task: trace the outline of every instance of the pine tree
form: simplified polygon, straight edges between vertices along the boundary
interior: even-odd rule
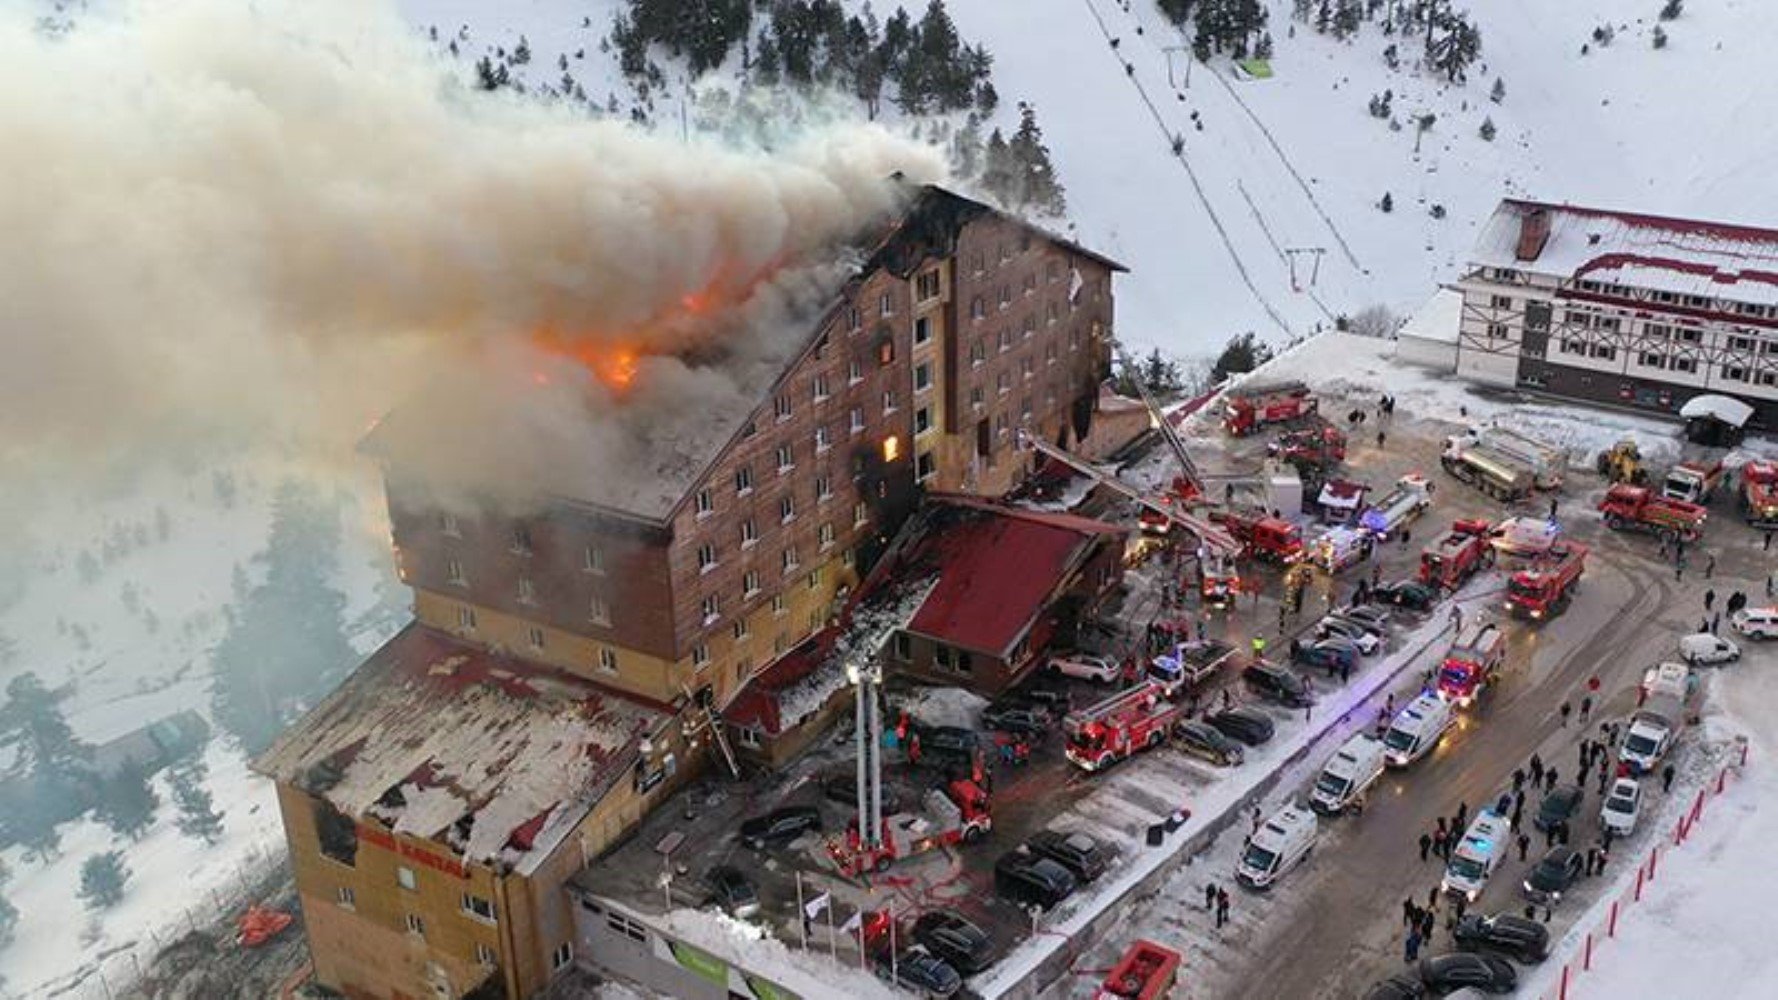
[[[1020,125],[1007,145],[1017,175],[1014,180],[1015,204],[1049,216],[1060,217],[1066,213],[1065,193],[1056,175],[1032,105],[1020,103]]]
[[[96,812],[99,820],[121,836],[136,840],[151,825],[160,800],[150,785],[145,769],[131,759],[101,784]]]
[[[1683,0],[1667,0],[1659,14],[1660,20],[1667,21],[1675,20],[1681,15],[1683,7]]]
[[[1499,104],[1503,102],[1506,93],[1503,78],[1497,77],[1490,92],[1490,98],[1492,102]]]
[[[1496,132],[1496,127],[1490,117],[1485,117],[1479,128],[1479,136],[1485,141],[1491,142],[1495,138]]]
[[[121,901],[130,872],[124,862],[122,853],[117,850],[91,855],[82,865],[79,896],[91,910],[108,909]]]
[[[194,754],[174,766],[170,771],[169,782],[178,812],[177,827],[182,834],[214,844],[220,840],[223,829],[223,815],[215,810],[213,796],[203,785],[207,770],[201,757]]]
[[[1666,31],[1658,25],[1653,29],[1652,38],[1652,44],[1654,49],[1661,49],[1666,46],[1668,39]]]
[[[1380,210],[1385,213],[1391,213],[1393,209],[1393,202],[1392,195],[1386,191],[1379,203]]]
[[[1250,372],[1260,365],[1272,359],[1273,353],[1269,345],[1259,340],[1253,332],[1249,331],[1229,339],[1211,368],[1210,381],[1213,385],[1225,381],[1230,375]]]
[[[8,701],[0,710],[0,740],[15,746],[15,769],[43,776],[85,780],[90,774],[91,747],[77,740],[67,723],[59,704],[60,696],[48,690],[34,672],[25,672],[13,678],[6,687]]]
[[[531,58],[531,51],[526,37],[522,35],[519,42],[513,51],[510,61],[512,65],[523,65],[528,64]]]

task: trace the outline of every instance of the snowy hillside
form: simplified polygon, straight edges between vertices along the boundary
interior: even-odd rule
[[[1667,28],[1666,48],[1652,47],[1658,2],[1481,0],[1468,4],[1484,38],[1481,57],[1462,86],[1414,69],[1419,41],[1385,37],[1374,22],[1340,43],[1291,20],[1289,2],[1271,2],[1272,78],[1242,80],[1226,58],[1195,66],[1186,89],[1179,33],[1145,0],[952,0],[949,7],[963,38],[989,48],[1001,104],[995,123],[1007,127],[1019,100],[1035,103],[1081,238],[1133,268],[1119,288],[1120,331],[1131,342],[1203,354],[1246,328],[1277,341],[1377,302],[1408,312],[1461,268],[1474,234],[1499,197],[1510,194],[1758,223],[1778,223],[1778,193],[1762,183],[1758,167],[1778,152],[1778,135],[1749,125],[1769,102],[1761,68],[1778,28],[1756,0],[1694,0]],[[523,33],[534,53],[526,79],[554,81],[562,54],[594,104],[613,93],[628,108],[628,88],[598,45],[616,2],[399,0],[416,25],[469,28],[460,50],[466,71],[487,45],[511,47]],[[1367,101],[1387,89],[1401,131],[1370,115]],[[1284,249],[1325,250],[1312,287],[1309,255],[1298,256],[1296,291]],[[1437,115],[1416,156],[1412,117]],[[1392,41],[1404,52],[1400,70],[1390,70],[1380,53]],[[1608,48],[1591,41],[1594,28],[1610,22],[1617,30]],[[1477,134],[1484,117],[1497,127],[1492,142]],[[1506,93],[1498,105],[1488,98],[1497,77]],[[1387,191],[1395,207],[1388,215],[1375,207]],[[1174,135],[1185,139],[1181,158],[1171,150]],[[878,1],[880,18],[896,5]]]

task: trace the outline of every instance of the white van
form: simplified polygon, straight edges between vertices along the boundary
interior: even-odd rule
[[[1237,881],[1256,889],[1265,889],[1306,857],[1312,848],[1318,832],[1318,820],[1313,812],[1291,803],[1274,813],[1247,842],[1235,872]]]
[[[1470,903],[1478,898],[1491,875],[1505,857],[1511,836],[1511,824],[1508,818],[1490,809],[1484,809],[1475,818],[1459,843],[1452,852],[1441,885],[1446,892],[1463,894]]]
[[[1760,608],[1747,608],[1734,612],[1730,617],[1730,623],[1739,633],[1750,638],[1760,640],[1778,638],[1778,607],[1764,607]]]
[[[1681,658],[1692,666],[1731,663],[1739,660],[1740,648],[1732,641],[1705,632],[1686,636],[1679,640],[1678,647]]]
[[[1441,740],[1454,721],[1453,706],[1433,693],[1423,693],[1398,713],[1382,739],[1387,763],[1395,767],[1405,767],[1429,753]]]
[[[1323,814],[1338,814],[1355,803],[1379,778],[1385,767],[1383,744],[1373,736],[1358,734],[1350,738],[1325,765],[1310,794],[1310,806]]]
[[[1691,672],[1685,664],[1668,662],[1647,669],[1641,686],[1646,699],[1664,695],[1679,699],[1683,702],[1689,698],[1692,686]]]

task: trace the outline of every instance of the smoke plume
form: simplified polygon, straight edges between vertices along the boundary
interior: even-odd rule
[[[351,439],[421,381],[477,380],[542,332],[572,345],[624,344],[645,356],[699,349],[699,339],[758,324],[686,319],[688,311],[782,316],[810,276],[795,266],[856,235],[895,206],[892,171],[938,180],[936,151],[863,123],[815,127],[764,152],[589,119],[583,110],[469,89],[457,67],[433,56],[388,4],[351,0],[160,0],[104,7],[65,32],[46,32],[13,4],[0,11],[0,128],[9,149],[0,198],[0,461],[15,472],[99,463],[221,429],[283,437],[347,455]],[[637,391],[655,369],[683,364],[643,357]],[[709,392],[710,372],[686,373],[679,383]],[[723,351],[758,357],[777,353],[739,343]],[[578,420],[585,408],[568,406],[559,420]]]

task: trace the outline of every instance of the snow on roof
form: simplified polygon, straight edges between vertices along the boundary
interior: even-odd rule
[[[1477,265],[1534,271],[1677,293],[1727,298],[1761,304],[1778,304],[1778,230],[1507,199],[1502,201],[1479,234],[1473,257]],[[1525,217],[1538,209],[1546,213],[1550,233],[1540,252],[1530,261],[1517,258]]]
[[[939,580],[909,624],[907,630],[958,647],[1001,657],[1010,651],[1089,551],[1094,537],[1127,533],[1125,528],[1073,515],[1022,510],[962,497],[934,497],[957,516],[936,518],[910,558],[938,567]]]
[[[1679,409],[1680,416],[1686,419],[1711,418],[1734,427],[1743,427],[1754,412],[1751,406],[1735,398],[1718,394],[1703,394],[1691,398]]]
[[[324,798],[349,817],[379,820],[396,832],[443,843],[471,862],[508,864],[528,873],[630,768],[640,740],[658,729],[670,713],[558,670],[492,654],[415,623],[408,626],[363,663],[342,686],[285,733],[254,765],[262,774]]]
[[[1398,331],[1398,336],[1455,344],[1459,338],[1459,324],[1463,299],[1461,291],[1450,288],[1441,287],[1411,316]]]

